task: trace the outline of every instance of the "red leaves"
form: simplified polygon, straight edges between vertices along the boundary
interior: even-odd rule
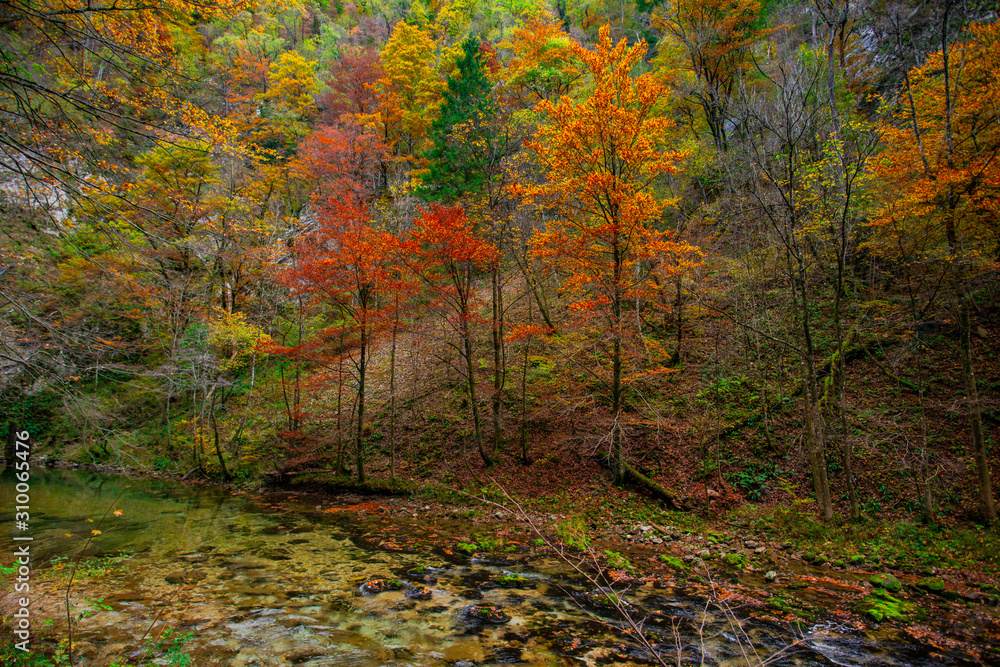
[[[421,217],[416,220],[411,235],[411,248],[433,264],[444,266],[455,264],[470,264],[480,268],[486,268],[499,259],[499,255],[493,245],[477,236],[473,230],[473,223],[467,217],[464,209],[460,207],[444,207],[433,203],[429,212],[421,208]]]

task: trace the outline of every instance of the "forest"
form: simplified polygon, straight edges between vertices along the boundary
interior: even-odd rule
[[[0,0],[0,405],[11,431],[30,431],[37,456],[229,482],[340,481],[392,489],[503,490],[576,502],[631,490],[675,510],[709,514],[751,504],[801,508],[822,523],[903,521],[995,527],[1000,360],[1000,26],[995,3],[985,0],[427,0],[163,0]]]

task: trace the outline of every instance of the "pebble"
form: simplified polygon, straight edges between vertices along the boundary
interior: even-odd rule
[[[757,554],[762,554],[766,552],[766,547],[762,546],[760,546],[756,548],[755,547],[754,552]]]
[[[764,576],[764,580],[771,582],[777,579],[777,572],[773,570],[769,570]]]

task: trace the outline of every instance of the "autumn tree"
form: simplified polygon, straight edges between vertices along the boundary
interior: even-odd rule
[[[377,100],[375,92],[375,84],[383,75],[381,63],[377,50],[373,47],[354,47],[346,50],[329,68],[327,84],[328,90],[318,97],[318,105],[321,109],[319,119],[321,123],[329,125],[341,122],[344,116],[359,118],[372,113],[376,109]]]
[[[633,78],[631,73],[647,50],[642,42],[630,48],[625,40],[612,44],[608,27],[603,28],[593,51],[575,44],[573,48],[592,78],[592,93],[579,103],[565,96],[557,103],[542,101],[538,106],[548,119],[528,146],[537,156],[548,180],[540,185],[521,187],[522,194],[535,205],[552,207],[559,217],[533,238],[534,254],[558,265],[566,277],[563,285],[577,296],[573,308],[599,317],[603,324],[599,348],[610,358],[611,376],[607,383],[612,417],[611,448],[615,481],[622,484],[626,473],[622,426],[626,380],[623,375],[630,319],[626,312],[638,292],[647,287],[646,274],[651,263],[662,259],[676,265],[694,249],[673,240],[655,227],[668,203],[656,189],[661,175],[677,172],[684,155],[668,148],[666,133],[673,121],[657,112],[665,90],[650,73]]]
[[[996,267],[996,250],[1000,245],[1000,229],[997,224],[997,202],[1000,195],[1000,89],[996,74],[1000,69],[1000,24],[974,24],[962,40],[951,44],[947,11],[948,2],[941,23],[941,47],[924,65],[909,71],[894,122],[885,128],[885,148],[875,172],[885,182],[884,205],[875,222],[877,236],[873,246],[893,258],[899,249],[927,270],[929,266],[939,275],[957,314],[960,362],[979,485],[981,509],[986,522],[998,523],[973,351],[972,324],[976,276]]]
[[[701,108],[716,147],[721,153],[729,149],[729,108],[734,90],[743,75],[750,67],[750,47],[769,32],[763,19],[764,3],[759,0],[671,0],[653,14],[652,25],[682,45],[687,54],[688,65],[698,84],[686,91]]]
[[[375,111],[364,118],[364,122],[378,132],[384,143],[392,148],[397,155],[410,156],[424,150],[428,130],[439,107],[444,83],[437,74],[436,43],[426,31],[401,21],[396,24],[388,41],[380,54],[383,73],[375,85],[377,104]]]
[[[463,52],[456,64],[456,72],[448,77],[441,114],[430,129],[435,145],[426,153],[428,167],[422,178],[424,185],[417,192],[426,199],[451,204],[461,202],[479,229],[503,256],[509,230],[512,208],[506,185],[509,179],[508,158],[519,150],[521,136],[512,120],[512,109],[492,45],[481,43],[471,36],[462,43]],[[490,265],[493,353],[493,381],[491,401],[494,452],[499,446],[501,437],[501,403],[506,378],[504,340],[505,316],[503,263],[499,261]],[[495,75],[495,84],[488,75]]]
[[[484,445],[477,394],[476,371],[478,364],[474,351],[474,328],[479,320],[475,284],[477,273],[487,268],[498,259],[495,248],[475,234],[472,224],[461,207],[446,208],[433,203],[430,209],[421,212],[403,246],[404,256],[414,276],[427,287],[434,304],[458,336],[458,343],[449,343],[457,350],[461,363],[461,372],[465,377],[468,399],[473,420],[475,444],[485,466],[493,466],[493,458]]]
[[[327,365],[338,356],[349,353],[356,372],[357,422],[355,445],[356,474],[359,482],[365,482],[363,446],[365,437],[367,375],[372,341],[385,329],[387,319],[386,304],[378,298],[390,279],[385,264],[392,251],[395,239],[392,235],[372,228],[368,223],[367,210],[355,200],[329,207],[323,216],[321,223],[298,241],[296,247],[296,266],[284,276],[293,293],[306,295],[321,300],[334,314],[334,324],[318,333],[317,339],[306,343],[319,354],[313,359]]]
[[[372,341],[388,327],[393,315],[391,304],[383,297],[390,292],[393,281],[388,262],[395,253],[396,240],[393,235],[372,226],[369,206],[380,191],[379,166],[388,149],[377,138],[353,123],[343,127],[327,126],[319,128],[301,145],[294,169],[313,184],[313,203],[319,219],[317,224],[309,226],[295,244],[295,266],[283,275],[294,295],[302,295],[319,303],[327,309],[334,322],[315,337],[286,352],[298,355],[308,352],[319,365],[329,367],[348,356],[354,368],[357,391],[356,470],[359,482],[365,479],[363,449],[365,429],[367,379]]]
[[[532,105],[542,100],[554,101],[563,95],[569,94],[574,83],[578,81],[583,72],[582,64],[572,47],[573,40],[562,28],[562,24],[547,14],[528,18],[522,28],[515,30],[510,40],[500,45],[511,51],[512,55],[506,66],[505,76],[508,87],[522,104]]]

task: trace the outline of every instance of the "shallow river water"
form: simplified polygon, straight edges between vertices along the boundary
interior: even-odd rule
[[[31,519],[36,623],[50,615],[54,635],[65,634],[64,577],[42,576],[61,558],[78,556],[92,530],[101,530],[87,549],[87,556],[132,554],[105,574],[89,572],[74,585],[70,607],[75,620],[78,664],[106,665],[125,658],[169,664],[172,637],[184,636],[177,652],[190,654],[193,665],[458,665],[651,664],[651,654],[602,592],[560,560],[524,545],[517,553],[469,556],[454,552],[455,536],[489,533],[503,528],[465,525],[458,519],[422,519],[382,498],[380,511],[349,509],[314,496],[247,496],[212,487],[78,471],[37,469],[32,472]],[[612,594],[628,605],[632,619],[645,622],[643,633],[668,664],[753,665],[805,636],[805,640],[772,663],[792,665],[953,665],[948,658],[932,658],[919,646],[883,641],[829,622],[796,627],[745,618],[738,606],[729,613],[689,588],[660,588],[638,582]],[[0,481],[0,520],[12,528],[13,486],[8,470]],[[401,589],[369,594],[363,585],[377,578],[405,583]],[[12,548],[0,550],[0,564],[10,566]]]

